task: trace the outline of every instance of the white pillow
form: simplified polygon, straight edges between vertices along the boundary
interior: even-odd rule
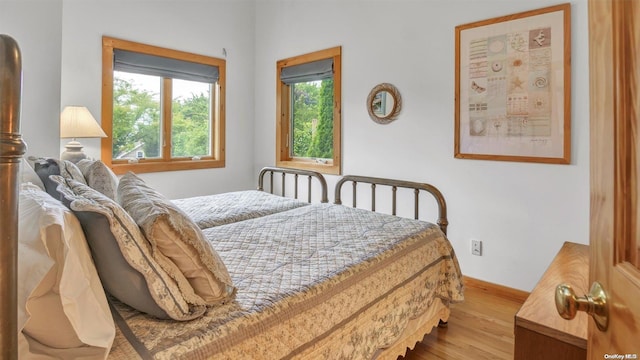
[[[19,202],[18,287],[18,329],[27,337],[47,346],[60,349],[69,349],[90,346],[104,349],[104,355],[108,354],[115,336],[115,327],[103,288],[92,260],[80,223],[70,210],[33,184],[26,183],[21,185]]]
[[[21,183],[26,183],[30,182],[37,186],[44,191],[45,187],[44,184],[33,168],[26,159],[23,158],[21,162],[20,168],[21,176]]]

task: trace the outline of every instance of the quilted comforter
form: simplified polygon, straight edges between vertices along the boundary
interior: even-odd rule
[[[255,190],[248,190],[187,198],[172,200],[175,204],[191,218],[202,229],[250,219],[309,205],[309,203],[299,200],[271,194],[267,192]]]
[[[430,223],[402,218],[332,204],[315,204],[240,222],[210,228],[203,231],[225,263],[238,290],[236,300],[232,303],[209,309],[203,317],[184,323],[155,319],[116,302],[114,316],[119,330],[110,356],[114,358],[233,359],[324,358],[331,359],[371,359],[376,352],[397,340],[409,321],[436,307],[463,300],[461,273],[452,247],[438,227]]]

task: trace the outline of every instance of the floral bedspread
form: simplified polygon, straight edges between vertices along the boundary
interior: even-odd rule
[[[271,194],[267,192],[255,190],[248,190],[187,198],[172,200],[175,204],[191,218],[202,229],[250,219],[288,210],[303,206],[309,205],[309,203],[299,200]]]
[[[207,310],[203,317],[183,323],[155,319],[114,301],[115,317],[119,330],[110,357],[115,358],[203,359],[207,358],[226,359],[330,358],[369,359],[379,350],[396,341],[409,321],[426,313],[434,306],[463,300],[462,278],[453,249],[438,227],[430,223],[396,217],[332,204],[315,204],[241,222],[205,229],[204,232],[225,263],[238,290],[235,302]]]

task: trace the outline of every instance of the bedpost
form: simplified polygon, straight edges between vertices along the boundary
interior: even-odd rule
[[[17,359],[17,268],[19,169],[22,156],[26,150],[26,146],[20,135],[20,106],[22,74],[20,49],[14,39],[9,36],[0,34],[0,359]]]

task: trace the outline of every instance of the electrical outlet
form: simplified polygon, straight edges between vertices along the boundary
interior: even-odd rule
[[[472,255],[482,256],[482,241],[473,239],[471,241],[471,249]]]

